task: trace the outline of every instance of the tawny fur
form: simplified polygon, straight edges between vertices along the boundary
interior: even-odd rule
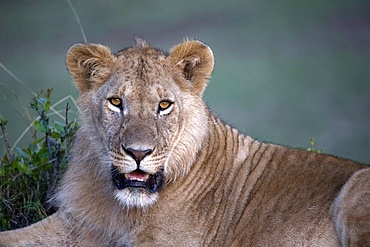
[[[67,66],[80,92],[81,126],[75,138],[73,156],[55,199],[59,209],[57,213],[33,225],[22,229],[0,233],[0,246],[341,246],[369,246],[370,234],[370,169],[365,165],[349,160],[261,142],[244,135],[215,117],[204,104],[202,96],[214,66],[213,54],[209,47],[198,41],[187,41],[174,47],[169,54],[153,48],[143,41],[138,39],[138,44],[114,54],[105,46],[92,44],[79,44],[72,47],[67,54]],[[127,188],[118,190],[112,181],[112,166],[121,174],[128,174],[137,169],[151,175],[163,172],[164,181],[162,189],[151,193],[141,188]],[[138,163],[126,152],[130,149],[153,151]],[[165,110],[158,107],[161,101],[171,102],[171,107]]]

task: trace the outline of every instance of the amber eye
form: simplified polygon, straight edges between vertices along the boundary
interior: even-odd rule
[[[169,111],[173,103],[173,102],[165,100],[163,102],[162,100],[159,104],[159,111],[162,112],[166,111],[167,110]]]
[[[168,108],[169,107],[171,103],[167,101],[162,101],[162,103],[161,101],[159,105],[160,109],[160,110],[164,110]]]
[[[109,98],[109,102],[114,106],[117,107],[121,107],[122,102],[121,99],[117,98],[111,98],[110,100]]]

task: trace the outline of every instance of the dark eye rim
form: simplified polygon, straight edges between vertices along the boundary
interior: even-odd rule
[[[116,107],[122,108],[122,100],[120,98],[116,97],[111,97],[113,98],[108,98],[108,100],[110,103],[112,105]],[[119,104],[116,104],[112,101],[115,100],[119,100]]]
[[[165,110],[171,107],[174,103],[173,101],[169,100],[163,100],[159,102],[158,107],[158,111],[160,112]],[[169,103],[167,107],[165,108],[161,107],[161,103]]]

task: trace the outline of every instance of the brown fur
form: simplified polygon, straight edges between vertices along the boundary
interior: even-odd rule
[[[213,54],[209,47],[198,41],[187,41],[174,47],[169,54],[153,48],[140,39],[137,45],[112,54],[106,46],[90,44],[79,44],[72,47],[67,54],[67,65],[80,92],[81,126],[76,135],[72,159],[55,200],[59,208],[57,213],[27,228],[0,233],[0,246],[340,246],[368,246],[370,237],[370,170],[366,166],[353,161],[273,144],[264,143],[243,135],[211,114],[201,98],[214,66]],[[122,182],[123,173],[127,176],[146,176],[144,181],[151,181],[143,186],[118,189],[117,184]],[[160,108],[161,102],[171,102],[164,108]],[[141,181],[139,177],[133,181]]]

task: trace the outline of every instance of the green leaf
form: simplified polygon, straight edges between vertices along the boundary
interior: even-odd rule
[[[46,113],[49,112],[50,108],[50,101],[47,101],[45,104],[45,109]]]
[[[51,135],[52,138],[57,139],[61,138],[62,136],[60,133],[56,132],[52,132]]]
[[[45,136],[32,142],[32,144],[37,144],[45,140]]]
[[[24,173],[28,175],[31,175],[32,174],[32,170],[25,164],[23,162],[17,161],[16,161],[14,165],[15,165],[15,166],[19,171]]]
[[[44,110],[45,108],[46,102],[47,102],[45,98],[36,98],[36,101],[41,105]]]
[[[43,148],[39,150],[37,157],[39,158],[39,162],[42,164],[43,163],[45,163],[49,161],[49,153],[46,147],[43,147]]]
[[[56,121],[55,122],[55,126],[54,124],[55,129],[61,133],[64,133],[65,131],[65,125],[63,123]]]
[[[37,131],[42,132],[47,132],[47,128],[38,121],[37,120],[35,121],[34,122],[33,126]]]
[[[36,143],[32,142],[34,143],[29,144],[27,151],[28,150],[31,156],[32,155],[38,150]],[[38,141],[40,140],[35,140]]]
[[[314,142],[314,138],[311,138],[310,141],[310,145],[313,146],[314,146],[315,140]]]
[[[2,116],[0,114],[0,126],[6,126],[8,121]]]
[[[20,154],[22,157],[28,160],[32,160],[31,156],[26,152],[18,147],[16,147],[16,149]]]

